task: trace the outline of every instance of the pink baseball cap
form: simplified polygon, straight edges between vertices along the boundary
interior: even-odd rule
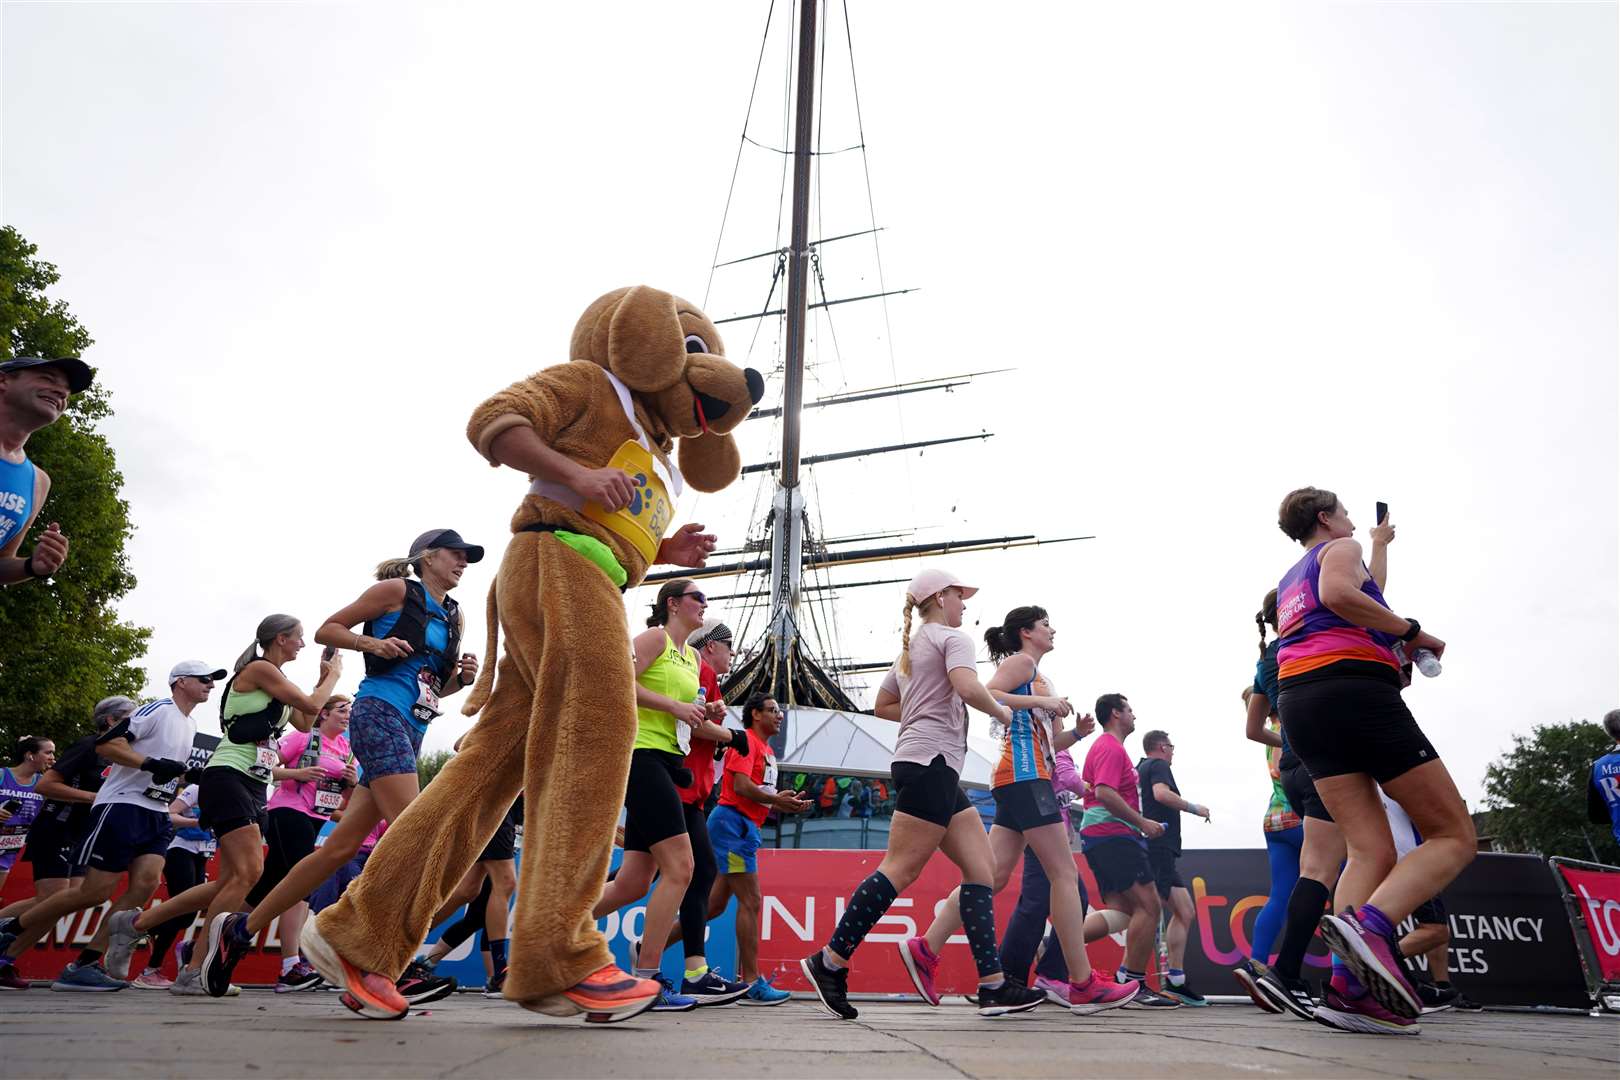
[[[961,589],[964,600],[978,592],[977,588],[965,584],[955,575],[947,571],[936,569],[926,569],[919,572],[908,585],[907,594],[915,603],[919,603],[950,587],[955,587]]]

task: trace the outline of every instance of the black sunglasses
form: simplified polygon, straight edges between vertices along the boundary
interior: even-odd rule
[[[679,594],[679,597],[691,597],[695,598],[701,603],[706,603],[706,597],[704,593],[700,591],[691,591]]]
[[[215,685],[215,679],[211,676],[190,676],[209,688]]]

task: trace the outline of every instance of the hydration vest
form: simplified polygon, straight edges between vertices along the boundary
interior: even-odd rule
[[[426,643],[426,632],[430,616],[427,609],[425,587],[416,579],[405,579],[406,595],[396,621],[386,634],[376,633],[374,620],[368,620],[364,627],[365,635],[377,638],[394,637],[407,642],[412,650],[411,656],[391,659],[377,657],[369,653],[365,654],[364,665],[367,676],[382,676],[410,658],[430,655],[429,668],[442,685],[454,671],[457,663],[460,634],[459,605],[447,595],[441,604],[445,613],[448,635],[445,652],[431,656]]]

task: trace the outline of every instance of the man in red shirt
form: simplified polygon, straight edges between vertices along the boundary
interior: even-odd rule
[[[1135,979],[1142,985],[1128,1008],[1176,1008],[1179,1002],[1151,991],[1144,978],[1155,944],[1161,908],[1144,839],[1162,836],[1165,826],[1142,815],[1137,771],[1122,743],[1135,730],[1136,718],[1128,700],[1121,694],[1105,694],[1096,701],[1096,714],[1101,733],[1089,748],[1081,773],[1086,788],[1081,825],[1082,848],[1105,904],[1130,916],[1123,963],[1115,977],[1119,983]]]
[[[776,791],[777,767],[769,741],[780,730],[783,714],[775,699],[756,694],[744,706],[742,719],[746,730],[747,750],[728,749],[723,762],[720,799],[707,821],[721,871],[711,891],[709,905],[711,917],[723,911],[731,896],[737,897],[736,928],[739,979],[750,985],[743,1004],[776,1005],[788,999],[788,993],[772,986],[758,971],[761,902],[756,857],[761,841],[760,827],[773,809],[781,813],[799,813],[811,808],[812,802],[795,792]]]

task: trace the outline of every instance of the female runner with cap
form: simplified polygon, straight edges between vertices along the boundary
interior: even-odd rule
[[[1050,884],[1050,917],[1070,972],[1063,984],[1038,979],[1036,989],[1079,1016],[1123,1006],[1135,995],[1140,984],[1133,980],[1121,984],[1095,976],[1085,950],[1085,903],[1062,809],[1054,786],[1055,755],[1078,742],[1095,727],[1090,715],[1078,719],[1073,729],[1063,729],[1054,722],[1074,712],[1067,699],[1056,695],[1049,680],[1039,672],[1040,661],[1054,648],[1055,634],[1044,608],[1029,605],[1010,610],[1001,624],[986,631],[985,640],[998,666],[988,685],[992,697],[1012,711],[991,785],[998,812],[988,838],[994,861],[994,891],[1002,890],[1022,860],[1036,859]],[[923,936],[897,943],[905,966],[919,992],[934,1006],[940,1002],[933,982],[941,949],[962,924],[956,913],[961,905],[948,900]],[[1013,975],[1021,980],[1029,972],[1027,959]]]
[[[301,902],[357,854],[364,839],[381,820],[396,821],[420,791],[415,761],[427,726],[440,712],[440,698],[456,693],[475,682],[478,661],[471,653],[457,654],[463,625],[458,606],[449,595],[468,565],[482,560],[484,548],[465,542],[454,529],[432,529],[415,539],[406,557],[388,560],[376,567],[377,582],[320,627],[315,640],[333,652],[348,648],[364,653],[366,673],[351,708],[347,736],[362,774],[338,826],[322,845],[300,861],[250,913],[224,915],[219,939],[225,944],[209,954],[221,973],[204,979],[211,986],[228,984],[229,975],[259,932],[278,916]],[[454,991],[455,981],[412,967],[395,984],[375,975],[351,983],[343,1004],[370,1017],[403,1015],[409,1005],[440,999]]]
[[[924,569],[908,585],[904,607],[901,653],[880,687],[873,713],[900,724],[891,771],[898,791],[885,855],[877,870],[856,888],[827,946],[801,961],[801,968],[826,1009],[841,1019],[855,1019],[859,1013],[847,1000],[848,965],[854,951],[905,888],[913,883],[935,851],[942,851],[963,873],[957,901],[979,976],[979,1013],[988,1016],[1033,1010],[1046,996],[1003,977],[997,952],[992,903],[993,857],[979,814],[958,786],[966,749],[968,705],[1008,725],[1013,716],[976,677],[973,643],[960,628],[966,601],[977,591],[946,571]],[[924,620],[914,638],[911,632],[914,611]]]
[[[1322,1005],[1342,1022],[1333,1025],[1380,1033],[1408,1033],[1423,1004],[1403,972],[1394,936],[1396,925],[1452,881],[1475,855],[1475,828],[1451,776],[1402,700],[1401,663],[1393,648],[1397,641],[1441,655],[1446,643],[1389,609],[1379,584],[1365,564],[1348,514],[1333,492],[1309,487],[1289,492],[1279,508],[1279,527],[1307,551],[1279,582],[1279,711],[1291,747],[1308,769],[1324,805],[1344,835],[1349,855],[1334,896],[1340,914],[1321,917],[1322,938],[1349,969],[1325,990]],[[1426,841],[1398,863],[1379,787],[1408,813]]]

